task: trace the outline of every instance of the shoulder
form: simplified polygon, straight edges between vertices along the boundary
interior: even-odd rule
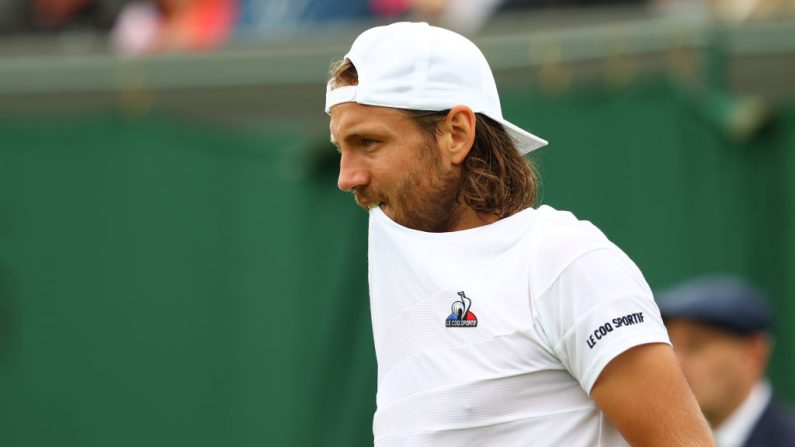
[[[533,223],[529,233],[530,245],[531,287],[536,295],[541,295],[551,286],[564,270],[581,257],[589,253],[602,249],[623,254],[597,227],[587,220],[579,220],[573,213],[566,211],[560,211],[545,205],[535,209]]]
[[[567,257],[578,256],[598,248],[615,247],[599,229],[589,221],[579,219],[571,212],[557,210],[545,205],[535,210],[534,221],[531,237],[536,254],[543,256]]]
[[[631,348],[645,344],[670,343],[650,289],[641,272],[629,258],[590,222],[579,220],[571,214],[547,208],[538,210],[537,221],[529,232],[532,249],[529,280],[530,306],[534,321],[542,332],[549,347],[555,352],[561,363],[580,383],[583,389],[589,393],[600,373],[610,361]]]

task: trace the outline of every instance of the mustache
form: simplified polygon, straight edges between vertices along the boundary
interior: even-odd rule
[[[382,195],[378,193],[379,192],[372,189],[372,187],[357,187],[351,191],[357,204],[365,209],[369,209],[379,205],[382,201],[379,197]]]

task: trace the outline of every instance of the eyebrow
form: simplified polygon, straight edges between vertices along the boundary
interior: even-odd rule
[[[350,134],[344,136],[343,141],[349,141],[347,142],[353,141],[358,139],[371,138],[378,138],[376,132],[361,131],[357,131]],[[335,139],[334,135],[330,135],[330,142],[336,146],[339,146],[339,142]]]

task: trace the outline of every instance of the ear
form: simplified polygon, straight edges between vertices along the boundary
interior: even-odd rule
[[[467,106],[460,105],[452,108],[449,112],[446,118],[439,123],[440,135],[441,140],[439,145],[442,150],[444,156],[455,166],[460,166],[463,162],[474,144],[476,125],[476,114]]]
[[[773,345],[774,342],[771,336],[761,331],[760,333],[752,335],[751,343],[754,354],[758,361],[762,369],[761,373],[763,374],[769,360]]]

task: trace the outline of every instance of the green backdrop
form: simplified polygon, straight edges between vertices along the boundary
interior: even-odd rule
[[[185,119],[161,112],[134,120],[108,109],[102,113],[0,121],[0,444],[4,446],[368,446],[375,391],[375,363],[370,331],[366,276],[366,217],[346,194],[336,191],[336,153],[321,137],[324,129],[311,126],[258,132]],[[795,374],[793,317],[795,232],[795,106],[779,105],[770,124],[751,140],[735,143],[682,89],[663,78],[620,89],[585,87],[559,95],[526,88],[503,91],[505,115],[553,142],[535,156],[544,178],[543,202],[593,221],[636,261],[656,290],[697,273],[731,271],[748,275],[771,292],[778,318],[778,345],[770,375],[784,398],[795,399],[795,387],[787,379]]]

